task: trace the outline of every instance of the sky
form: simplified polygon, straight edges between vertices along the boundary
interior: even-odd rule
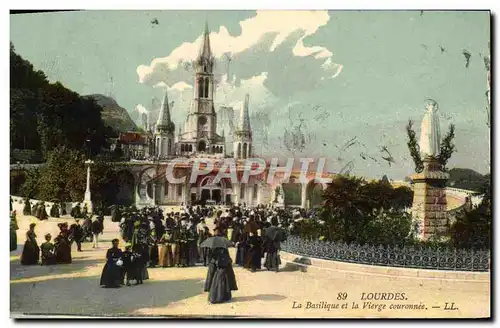
[[[418,135],[428,97],[438,102],[442,136],[446,133],[449,124],[455,124],[457,152],[450,158],[449,167],[470,168],[486,174],[489,170],[489,130],[486,124],[486,72],[482,58],[487,54],[490,37],[490,12],[384,11],[84,11],[74,12],[10,15],[11,40],[19,54],[45,72],[51,82],[59,81],[69,88],[83,95],[99,93],[111,96],[136,119],[141,112],[149,112],[153,122],[159,105],[152,106],[153,99],[162,99],[165,91],[173,103],[172,118],[177,127],[182,126],[192,98],[193,71],[189,64],[198,56],[205,21],[209,26],[212,50],[216,58],[216,112],[220,106],[231,106],[238,111],[246,94],[250,94],[250,112],[256,154],[264,156],[327,158],[327,170],[336,172],[350,166],[352,174],[378,179],[385,174],[397,181],[414,172],[414,167],[407,147],[406,124],[411,119]],[[291,148],[289,140],[300,131],[304,136],[305,145]],[[384,147],[395,160],[390,164],[381,157],[387,157]],[[467,66],[464,50],[471,55]]]

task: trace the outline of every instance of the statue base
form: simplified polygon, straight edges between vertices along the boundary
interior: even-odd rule
[[[449,221],[447,216],[446,183],[449,178],[449,174],[445,172],[441,171],[441,166],[436,158],[428,158],[424,159],[424,168],[423,172],[415,174],[411,176],[414,185],[413,189],[414,193],[412,209],[412,214],[418,225],[417,233],[420,239],[426,240],[432,237],[441,237],[447,234],[449,227]]]
[[[90,191],[86,191],[85,193],[84,200],[82,204],[82,206],[87,206],[87,209],[88,213],[93,213],[93,205],[91,199],[91,195]]]

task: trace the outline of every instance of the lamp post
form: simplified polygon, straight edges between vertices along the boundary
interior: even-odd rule
[[[87,174],[86,189],[83,203],[87,205],[88,213],[92,213],[93,212],[92,205],[91,197],[90,184],[90,167],[94,162],[90,159],[84,162],[87,164]]]

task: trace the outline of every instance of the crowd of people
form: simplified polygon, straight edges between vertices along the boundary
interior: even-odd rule
[[[21,265],[35,265],[39,264],[44,265],[67,264],[72,262],[71,247],[74,242],[77,246],[77,251],[82,252],[81,243],[87,241],[94,242],[93,248],[97,246],[98,235],[102,234],[104,229],[104,216],[100,215],[94,218],[92,215],[85,215],[83,224],[80,224],[80,219],[75,219],[75,222],[69,226],[68,222],[58,223],[59,232],[52,242],[52,235],[49,233],[44,236],[45,242],[38,246],[36,231],[35,233],[36,223],[31,223],[26,234],[26,239],[21,256]],[[15,244],[17,244],[17,237],[12,233],[13,227],[16,231],[18,229],[16,217],[16,211],[11,212],[11,251],[16,249]]]
[[[110,218],[120,226],[121,239],[126,243],[123,251],[119,246],[119,239],[113,239],[111,248],[107,250],[106,261],[100,280],[100,286],[108,288],[118,288],[122,286],[130,286],[133,281],[137,286],[149,279],[148,268],[158,267],[190,267],[198,265],[206,266],[208,270],[204,290],[209,293],[209,303],[219,303],[231,300],[231,291],[237,290],[236,278],[233,269],[233,261],[229,254],[228,247],[236,247],[236,254],[234,264],[253,272],[263,269],[278,272],[281,263],[279,255],[281,242],[285,241],[295,218],[305,214],[285,209],[279,209],[268,206],[247,207],[238,205],[230,207],[200,206],[184,206],[180,211],[164,213],[159,207],[147,207],[140,209],[133,207],[113,207]],[[60,231],[53,243],[51,234],[45,235],[45,242],[38,246],[35,230],[36,224],[32,223],[26,234],[26,240],[21,257],[21,264],[26,265],[40,264],[47,265],[71,263],[71,246],[74,241],[79,252],[83,242],[93,242],[93,247],[98,247],[98,240],[104,229],[104,216],[100,215],[93,219],[91,214],[83,213],[83,225],[77,217],[74,224],[62,223],[57,224]],[[213,222],[215,228],[211,230],[207,224],[209,217]],[[214,240],[220,241],[217,243],[210,242]]]
[[[262,261],[265,269],[278,272],[281,263],[279,253],[281,242],[285,240],[293,219],[293,213],[288,210],[259,206],[252,208],[241,206],[220,209],[210,206],[186,206],[181,211],[165,213],[158,207],[146,207],[139,210],[133,207],[115,207],[111,213],[112,221],[119,222],[121,237],[126,243],[124,252],[118,246],[118,239],[113,241],[113,247],[107,251],[106,264],[101,277],[101,287],[116,288],[125,285],[130,285],[130,281],[140,284],[148,278],[148,268],[158,267],[189,267],[197,265],[203,265],[208,267],[205,291],[209,292],[210,303],[224,302],[231,298],[231,290],[237,290],[236,279],[227,247],[237,247],[235,264],[254,272],[262,268]],[[205,242],[212,237],[223,238],[228,244],[210,245]],[[211,230],[206,223],[208,218],[212,218],[216,229]]]

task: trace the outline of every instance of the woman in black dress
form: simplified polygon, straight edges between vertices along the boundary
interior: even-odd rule
[[[69,231],[67,222],[58,224],[60,231],[59,235],[54,239],[55,253],[55,259],[57,264],[67,264],[72,263],[71,248],[71,244],[69,240]]]
[[[106,256],[106,263],[103,269],[100,281],[100,286],[104,286],[106,288],[119,288],[123,284],[123,280],[122,267],[123,259],[122,261],[123,254],[120,248],[118,248],[119,243],[119,239],[112,239],[112,248],[108,249]]]
[[[34,265],[38,264],[39,259],[40,251],[39,247],[37,243],[35,231],[34,230],[36,225],[37,224],[33,223],[29,225],[29,229],[26,233],[26,241],[24,245],[23,250],[21,257],[21,265]]]
[[[245,261],[245,268],[247,268],[254,272],[258,269],[261,269],[261,261],[262,247],[261,237],[254,233],[250,233],[248,240],[248,250],[247,255]]]
[[[230,256],[227,248],[216,248],[211,250],[210,255],[210,261],[208,267],[207,277],[205,282],[204,291],[209,293],[208,298],[209,302],[213,304],[226,302],[231,300],[232,296],[231,291],[238,290]]]

